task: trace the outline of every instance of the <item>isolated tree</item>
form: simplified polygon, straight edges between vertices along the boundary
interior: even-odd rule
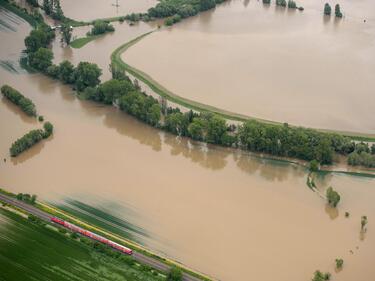
[[[331,15],[331,7],[327,2],[324,7],[324,14],[327,15]]]

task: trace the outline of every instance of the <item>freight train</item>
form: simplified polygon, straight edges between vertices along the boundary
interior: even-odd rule
[[[107,239],[103,237],[86,230],[75,225],[60,219],[56,217],[52,217],[51,220],[53,222],[63,226],[73,231],[97,241],[98,241],[111,247],[121,252],[130,255],[134,254],[132,250],[117,243]]]

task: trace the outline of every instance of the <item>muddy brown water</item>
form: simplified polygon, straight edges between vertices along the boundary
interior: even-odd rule
[[[61,0],[61,5],[65,15],[70,18],[80,21],[88,21],[100,18],[108,18],[120,16],[124,16],[131,13],[142,13],[146,12],[151,7],[155,6],[159,2],[156,0],[96,0],[95,1],[89,0]]]
[[[145,72],[168,89],[183,97],[230,111],[260,118],[310,127],[370,133],[375,134],[375,102],[373,73],[375,73],[375,2],[371,0],[357,1],[339,1],[345,17],[341,20],[322,16],[325,1],[296,1],[306,9],[302,12],[280,8],[273,5],[263,5],[261,1],[232,0],[220,5],[214,10],[186,20],[170,28],[163,29],[145,38],[122,55],[123,59],[131,65]],[[334,9],[336,2],[328,1]]]
[[[342,200],[337,210],[327,208],[324,201],[306,187],[306,171],[299,166],[250,156],[246,153],[236,150],[204,145],[158,131],[113,108],[100,105],[75,98],[70,88],[39,74],[16,73],[0,68],[0,84],[6,83],[15,87],[34,101],[39,112],[55,125],[54,137],[37,145],[14,160],[10,160],[8,150],[11,142],[29,130],[41,126],[27,117],[3,99],[0,104],[0,158],[7,158],[7,163],[0,161],[0,186],[14,192],[37,193],[41,199],[58,201],[67,196],[93,205],[110,201],[114,212],[147,231],[151,235],[142,242],[152,249],[221,280],[234,280],[291,281],[310,280],[315,269],[333,272],[334,280],[349,281],[369,281],[375,278],[374,258],[375,238],[372,222],[375,212],[375,181],[371,179],[334,174],[317,179],[318,186],[324,188],[331,185],[341,193]],[[84,56],[84,48],[88,50],[85,59],[102,64],[109,64],[109,49],[115,49],[121,39],[127,41],[138,32],[134,31],[133,35],[114,33],[108,42],[106,38],[91,43],[81,50],[71,50],[71,60],[77,61]],[[14,25],[16,31],[0,31],[1,44],[0,60],[16,61],[23,46],[23,39],[31,29],[23,22]],[[360,215],[369,216],[369,226],[366,235],[360,235]],[[334,258],[342,257],[345,262],[344,271],[334,273]],[[133,209],[136,216],[119,212],[118,205]],[[343,218],[346,210],[351,214],[349,219]],[[56,42],[56,61],[64,56],[58,55]]]

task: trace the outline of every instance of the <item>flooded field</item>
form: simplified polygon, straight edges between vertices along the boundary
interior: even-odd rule
[[[310,280],[314,271],[318,269],[332,272],[335,281],[368,281],[374,279],[375,237],[371,221],[375,214],[375,179],[331,174],[316,180],[322,190],[331,184],[343,196],[337,211],[326,207],[325,201],[306,187],[306,169],[284,162],[259,158],[237,150],[204,145],[158,131],[113,108],[78,100],[70,88],[39,74],[28,74],[21,70],[16,72],[0,67],[0,84],[6,83],[16,88],[34,101],[39,112],[56,127],[53,138],[38,144],[15,159],[10,159],[8,150],[11,143],[27,131],[40,125],[24,116],[15,108],[2,99],[0,103],[0,159],[6,158],[6,162],[0,161],[0,186],[10,191],[38,194],[40,198],[62,205],[69,198],[103,210],[133,226],[136,238],[143,244],[160,253],[221,280],[235,281],[256,278],[261,281],[293,281]],[[135,36],[141,26],[126,34],[116,32],[91,43],[80,50],[58,49],[58,43],[54,43],[55,59],[70,58],[76,63],[80,60],[96,62],[102,67],[108,65],[110,52],[119,45]],[[23,21],[17,18],[7,22],[13,30],[0,29],[0,37],[7,47],[1,47],[0,59],[16,63],[23,46],[23,40],[30,29]],[[366,235],[360,235],[360,218],[363,214],[369,216],[369,227]],[[344,270],[334,273],[334,260],[339,257],[345,260]],[[350,212],[350,218],[343,217],[346,211]],[[88,207],[87,212],[98,215]]]
[[[131,13],[141,13],[147,12],[148,9],[156,5],[159,1],[155,0],[94,0],[96,1],[88,0],[82,0],[78,1],[74,0],[61,0],[61,5],[64,12],[65,16],[80,21],[88,21],[100,18],[108,18],[120,16],[124,16]]]
[[[375,2],[370,0],[360,1],[339,1],[345,17],[341,20],[322,16],[325,1],[296,1],[306,9],[302,12],[275,7],[274,3],[270,6],[264,5],[259,1],[233,0],[222,4],[215,9],[150,35],[123,54],[124,61],[148,74],[166,88],[183,97],[234,112],[265,119],[319,128],[370,133],[375,134],[374,95],[375,82],[372,77],[375,71]],[[333,8],[336,2],[328,1]]]

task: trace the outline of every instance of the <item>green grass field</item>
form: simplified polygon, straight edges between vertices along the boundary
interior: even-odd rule
[[[36,280],[40,281],[49,280],[59,281],[68,280],[80,281],[81,280],[111,280],[122,281],[165,280],[165,276],[155,272],[145,271],[137,264],[131,266],[123,262],[96,252],[84,244],[66,237],[51,227],[35,224],[20,216],[4,209],[0,209],[0,263],[1,267],[0,274],[0,280],[15,281],[21,280],[25,281],[30,280]]]

